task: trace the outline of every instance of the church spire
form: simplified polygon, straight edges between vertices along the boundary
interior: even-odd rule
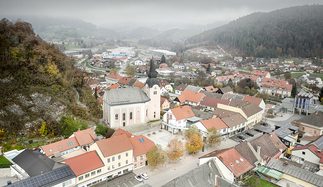
[[[150,62],[150,69],[148,73],[148,77],[151,78],[157,78],[157,74],[158,74],[155,69],[154,64],[153,56],[152,54],[152,58]]]

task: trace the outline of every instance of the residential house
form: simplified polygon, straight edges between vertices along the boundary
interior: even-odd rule
[[[121,80],[122,76],[121,76],[117,73],[111,73],[105,77],[107,83],[109,83],[114,84],[118,82],[120,78]]]
[[[199,106],[195,106],[197,107],[191,107],[192,111],[194,112],[195,116],[202,119],[203,120],[214,118],[216,117],[215,115],[209,112],[207,112],[203,111],[203,107]]]
[[[244,74],[240,74],[235,78],[235,82],[238,83],[242,80],[245,79],[249,78],[250,79],[253,81],[259,86],[261,82],[261,80],[259,76],[256,76]]]
[[[235,78],[238,74],[239,76],[239,71],[237,70],[231,69],[227,69],[224,74],[229,75],[233,75]]]
[[[142,83],[138,81],[136,83],[131,86],[136,87],[137,87],[141,89],[143,89],[145,85],[145,83]]]
[[[281,178],[282,179],[284,180],[283,184],[287,184],[290,186],[303,186],[310,187],[319,186],[323,186],[323,177],[321,176],[306,170],[285,162],[275,159],[270,159],[266,165],[267,168],[273,169],[276,171],[282,172],[283,174]]]
[[[235,79],[236,78],[232,75],[227,75],[229,76],[221,76],[215,77],[214,82],[214,83],[223,84],[228,84],[229,80],[231,79],[233,82],[233,84],[236,84]]]
[[[319,84],[323,84],[322,81],[323,80],[319,77],[312,77],[307,73],[299,77],[299,81],[302,82],[306,82],[308,84],[317,84],[315,85]]]
[[[234,57],[234,60],[238,62],[242,62],[243,58],[244,57]]]
[[[231,111],[236,112],[240,114],[246,119],[247,119],[246,128],[253,128],[251,127],[262,120],[263,109],[253,103],[240,100],[231,100],[231,101],[229,104],[229,105],[218,104],[218,109],[222,109]]]
[[[231,68],[235,66],[235,63],[231,61],[224,61],[226,62],[221,62],[221,65],[226,67]]]
[[[248,102],[254,103],[255,104],[264,110],[262,111],[265,111],[266,106],[262,98],[255,97],[247,95],[245,96],[244,96],[242,100]]]
[[[270,78],[270,73],[268,71],[254,70],[252,70],[254,71],[250,74],[254,76],[259,76],[261,79],[266,78]]]
[[[311,145],[298,146],[292,149],[291,152],[292,152],[291,157],[292,160],[297,162],[300,164],[305,164],[306,166],[306,162],[312,163],[313,164],[317,166],[310,169],[312,169],[312,172],[318,172],[319,170],[323,170],[323,151],[322,153],[323,146],[318,147],[313,144],[309,144]]]
[[[215,161],[212,159],[207,162],[174,179],[170,181],[161,187],[177,187],[181,186],[210,187],[238,187],[237,185],[233,183],[229,183],[226,179],[223,178],[222,173],[215,164]]]
[[[315,69],[315,67],[305,67],[304,70],[308,73],[314,73]]]
[[[303,64],[306,66],[312,65],[312,60],[303,60]]]
[[[203,139],[205,139],[207,138],[207,134],[210,129],[214,128],[221,134],[223,138],[227,136],[228,136],[228,127],[218,116],[217,118],[213,118],[200,121],[194,124],[197,128],[201,131]]]
[[[194,112],[192,111],[190,107],[186,105],[187,106],[182,106],[177,108],[173,108],[169,110],[163,115],[162,128],[163,128],[173,133],[177,133],[182,132],[188,129],[189,127],[189,125],[187,123],[187,119],[195,116]]]
[[[267,64],[267,66],[266,67],[271,71],[277,68],[277,64]]]
[[[142,135],[138,135],[140,136],[133,136],[130,138],[129,139],[133,147],[134,147],[133,152],[133,166],[134,170],[140,168],[144,167],[144,166],[148,165],[148,153],[154,146],[155,148],[155,143],[146,137]]]
[[[121,77],[123,78],[119,79],[118,84],[124,87],[132,86],[136,81],[136,78],[132,77]]]
[[[169,92],[173,92],[173,88],[170,84],[170,83],[164,80],[159,80],[159,83],[161,88],[165,87],[165,89]]]
[[[167,67],[169,66],[165,63],[161,63],[160,65],[159,63],[159,68]]]
[[[220,70],[213,70],[211,73],[212,76],[218,76],[222,74],[222,71]]]
[[[218,88],[214,88],[211,84],[211,86],[207,86],[203,88],[205,91],[210,92],[215,92],[219,89]]]
[[[175,68],[175,66],[179,64],[179,62],[175,61],[177,62],[175,62],[171,65]]]
[[[79,186],[90,186],[103,181],[106,180],[107,174],[104,163],[102,161],[98,155],[96,151],[91,151],[65,160],[66,165],[69,165],[70,167],[73,171],[76,176],[76,185]]]
[[[175,94],[181,95],[184,90],[185,90],[188,85],[184,84],[182,84],[178,85],[175,89]]]
[[[225,94],[220,94],[223,96],[219,99],[231,101],[233,99],[238,100],[242,100],[244,97],[244,95],[242,95],[234,93],[223,93]]]
[[[284,63],[293,64],[294,62],[294,60],[292,59],[286,59],[285,58]]]
[[[138,57],[138,58],[134,60],[133,64],[136,66],[143,66],[147,65],[146,60],[145,62],[142,58]]]
[[[277,58],[271,58],[271,63],[279,63],[279,59]]]
[[[176,74],[174,73],[176,72],[171,69],[167,67],[163,67],[163,68],[156,69],[157,73],[162,76],[167,76],[165,77],[170,76]]]
[[[93,129],[89,128],[84,130],[75,132],[67,139],[62,140],[57,142],[41,146],[40,148],[40,152],[44,154],[48,157],[51,158],[55,158],[60,157],[69,153],[76,151],[80,152],[80,154],[85,152],[89,150],[89,146],[93,144],[98,139]]]
[[[296,144],[298,137],[298,127],[293,125],[290,123],[289,123],[285,125],[278,125],[280,124],[275,125],[275,129],[276,129],[274,132],[279,138],[287,147],[286,153],[289,154],[291,154],[290,150],[294,148]]]
[[[316,112],[312,114],[299,119],[297,124],[299,128],[299,132],[302,134],[306,134],[304,133],[314,136],[319,136],[323,134],[323,122],[322,124],[323,118],[323,112],[319,111],[316,111]]]
[[[280,150],[280,152],[284,152],[287,148],[287,147],[280,139],[275,132],[273,132],[269,134],[270,136],[271,141],[273,142],[276,147],[276,148]]]
[[[217,93],[222,94],[229,93],[233,94],[233,92],[230,86],[226,86],[228,87],[223,87],[218,89],[216,92]]]
[[[182,105],[187,104],[194,106],[198,106],[199,105],[201,101],[204,96],[204,94],[200,92],[196,92],[185,89],[182,93],[181,95],[174,99],[174,102],[176,102]]]
[[[126,134],[124,134],[117,136],[113,136],[110,138],[101,140],[96,142],[95,144],[91,145],[90,150],[92,151],[96,151],[97,154],[102,162],[103,162],[104,166],[102,170],[103,173],[105,178],[111,179],[116,176],[120,176],[121,175],[129,172],[133,170],[133,152],[134,148]]]
[[[201,157],[199,157],[199,165],[201,165],[207,162],[211,159],[213,159],[214,160],[217,167],[222,173],[223,177],[228,181],[232,183],[234,182],[236,183],[238,179],[240,179],[253,168],[252,164],[248,162],[246,158],[245,158],[233,148],[229,148],[227,149],[217,150],[209,153]]]
[[[209,97],[208,98],[207,96],[203,98],[200,104],[201,106],[205,107],[206,110],[210,110],[213,111],[217,108],[217,104],[220,103],[226,105],[230,104],[229,103],[229,101],[227,100],[223,100],[215,98]]]
[[[110,89],[115,89],[120,88],[122,87],[118,84],[112,84],[112,85],[107,88]]]
[[[170,108],[170,103],[166,98],[162,97],[161,96],[160,103],[160,110],[163,111],[161,110],[166,110]]]
[[[291,71],[300,71],[301,69],[302,68],[298,65],[290,65],[288,70]]]
[[[272,96],[289,97],[291,96],[292,86],[293,85],[288,84],[288,82],[283,80],[267,78],[264,78],[260,87],[260,92],[266,93]]]

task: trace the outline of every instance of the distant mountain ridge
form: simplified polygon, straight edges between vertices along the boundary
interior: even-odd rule
[[[268,57],[288,56],[307,57],[323,57],[323,5],[306,5],[282,9],[266,13],[254,13],[231,22],[227,24],[204,32],[198,35],[191,37],[185,41],[187,45],[212,45],[223,44],[231,48],[238,49],[241,55],[245,56]]]

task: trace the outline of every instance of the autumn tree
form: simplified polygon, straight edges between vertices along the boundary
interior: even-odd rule
[[[158,166],[159,165],[164,164],[167,160],[167,155],[166,151],[164,151],[161,145],[157,144],[156,146],[151,149],[148,153],[148,164],[154,167]]]
[[[177,104],[173,107],[175,108],[179,108],[180,106],[181,105]]]
[[[173,139],[175,140],[170,141],[167,147],[168,147],[167,152],[166,150],[169,159],[173,160],[174,161],[179,158],[183,156],[184,154],[183,143],[179,140]]]
[[[192,153],[198,152],[197,151],[202,149],[203,145],[202,139],[200,135],[195,133],[191,135],[190,138],[188,138],[185,146],[187,150],[191,152]]]
[[[111,68],[110,73],[117,73],[117,69],[115,68]]]
[[[129,66],[126,68],[126,72],[127,76],[132,77],[135,75],[136,71],[135,72],[135,67],[133,66]]]
[[[200,131],[197,127],[196,125],[191,125],[189,129],[184,132],[184,136],[186,139],[190,139],[190,137],[194,134],[196,134],[200,136],[202,135]]]
[[[219,133],[215,127],[212,127],[212,128],[208,130],[206,137],[206,143],[209,145],[215,145],[221,142],[221,137],[222,137],[220,133]]]
[[[253,70],[252,66],[249,66],[248,69],[248,71],[252,72]]]
[[[222,70],[222,74],[224,74],[225,73],[227,69],[226,68],[222,68],[221,72]]]
[[[41,127],[39,131],[39,134],[44,135],[48,134],[47,133],[47,131],[46,122],[43,122]]]

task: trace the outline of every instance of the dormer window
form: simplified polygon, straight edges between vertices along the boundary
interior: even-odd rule
[[[48,149],[50,150],[51,153],[52,151],[52,149]]]

